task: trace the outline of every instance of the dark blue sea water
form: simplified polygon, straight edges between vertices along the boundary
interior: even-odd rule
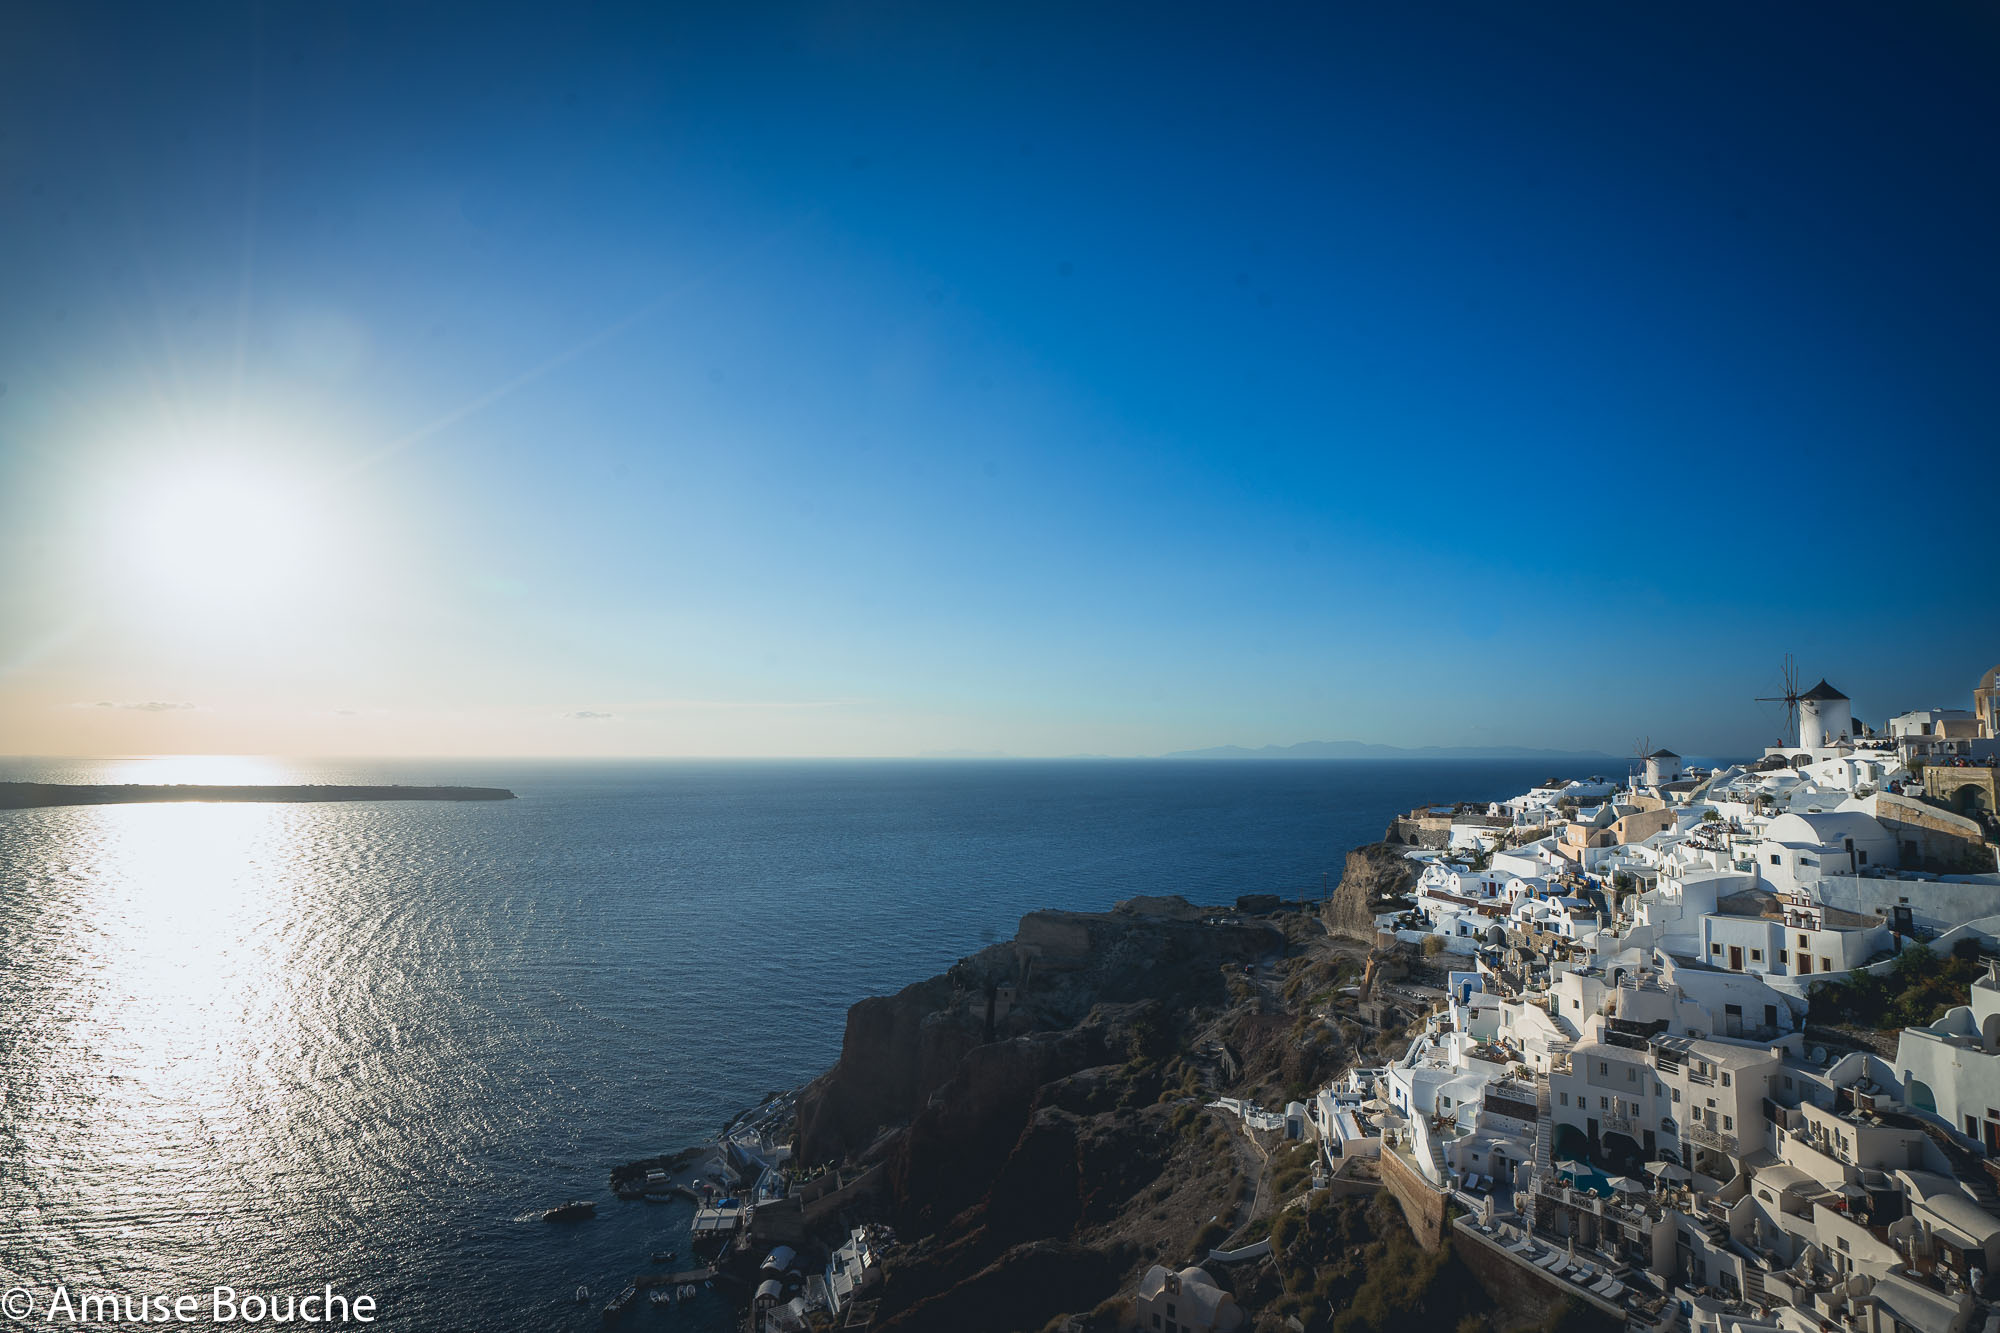
[[[339,1289],[377,1298],[383,1330],[544,1330],[598,1326],[573,1289],[615,1292],[655,1248],[685,1244],[685,1207],[614,1202],[604,1182],[612,1164],[697,1141],[766,1091],[802,1083],[834,1060],[848,1004],[933,974],[1044,906],[1097,909],[1139,892],[1221,901],[1254,890],[1318,896],[1350,846],[1379,837],[1390,815],[1428,799],[1504,797],[1551,775],[1548,762],[586,762],[7,761],[0,777],[79,781],[374,781],[490,783],[515,789],[518,802],[327,805],[141,805],[0,812],[0,1276],[43,1294],[56,1284],[127,1294]],[[704,1309],[634,1310],[627,1325],[728,1326],[718,1297]],[[551,1227],[532,1212],[575,1195],[602,1201],[596,1221]]]

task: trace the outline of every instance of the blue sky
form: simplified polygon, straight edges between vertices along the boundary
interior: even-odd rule
[[[1740,751],[1776,737],[1766,695],[1785,651],[1852,694],[1862,717],[1963,699],[2000,650],[1993,566],[2000,282],[1990,238],[2000,184],[1992,14],[1828,6],[1298,8],[995,6],[186,7],[14,5],[0,47],[0,235],[9,258],[0,330],[0,561],[31,574],[0,587],[0,727],[16,752],[901,754],[940,749],[1125,753],[1340,737],[1386,742]]]

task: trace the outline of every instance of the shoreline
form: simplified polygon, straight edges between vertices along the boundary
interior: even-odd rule
[[[518,797],[509,789],[465,786],[325,785],[83,784],[0,782],[0,810],[52,808],[93,805],[175,803],[350,803],[381,801],[436,801],[459,802],[514,800]]]

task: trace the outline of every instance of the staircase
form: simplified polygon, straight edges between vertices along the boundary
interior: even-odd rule
[[[1537,1082],[1537,1135],[1535,1160],[1538,1171],[1545,1173],[1553,1173],[1553,1125],[1548,1080],[1542,1079]]]
[[[1744,1299],[1762,1309],[1769,1309],[1779,1304],[1770,1295],[1764,1284],[1762,1271],[1753,1264],[1746,1263],[1743,1270],[1744,1280]]]
[[[1996,1191],[1980,1155],[1967,1148],[1941,1126],[1926,1120],[1919,1120],[1924,1132],[1941,1150],[1961,1186],[1984,1211],[2000,1217],[2000,1193]]]
[[[1710,1197],[1703,1200],[1693,1218],[1713,1247],[1726,1248],[1731,1236],[1727,1222],[1714,1211],[1722,1206],[1716,1199]]]
[[[1537,1220],[1540,1181],[1553,1178],[1553,1123],[1550,1109],[1551,1101],[1548,1080],[1544,1078],[1537,1080],[1536,1091],[1537,1122],[1534,1177],[1526,1194],[1526,1209],[1521,1208],[1521,1193],[1516,1195],[1516,1211],[1522,1213],[1528,1234],[1533,1235]]]

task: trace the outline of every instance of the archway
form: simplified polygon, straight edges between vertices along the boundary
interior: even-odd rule
[[[1622,1132],[1610,1131],[1603,1136],[1602,1145],[1604,1160],[1615,1169],[1616,1174],[1638,1176],[1643,1173],[1645,1157],[1640,1145],[1633,1137]]]
[[[1553,1159],[1557,1161],[1570,1160],[1588,1161],[1592,1155],[1590,1140],[1582,1129],[1570,1123],[1558,1123],[1555,1127],[1553,1146]]]
[[[1906,1087],[1910,1105],[1913,1109],[1935,1114],[1937,1110],[1934,1094],[1927,1084],[1919,1080],[1911,1080]]]

